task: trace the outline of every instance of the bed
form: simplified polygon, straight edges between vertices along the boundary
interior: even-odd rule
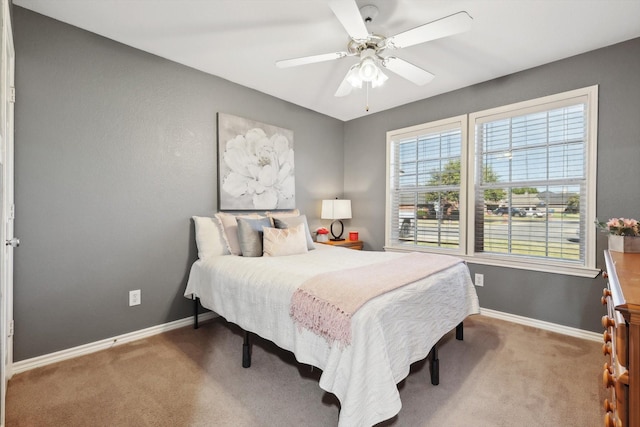
[[[340,402],[339,426],[371,426],[394,416],[401,410],[401,404],[397,384],[408,375],[411,363],[424,359],[443,336],[456,327],[469,315],[479,312],[478,300],[466,264],[459,263],[419,280],[369,300],[351,318],[351,341],[347,346],[333,343],[294,322],[290,315],[292,296],[298,287],[317,274],[367,266],[405,256],[404,253],[360,251],[318,244],[306,252],[285,256],[255,257],[235,256],[222,251],[205,253],[200,249],[204,246],[196,223],[196,237],[200,258],[192,265],[184,296],[201,301],[202,305],[249,332],[254,333],[293,353],[298,361],[322,369],[319,386],[336,396]],[[224,229],[213,230],[209,224],[210,233],[221,233],[215,240],[223,241]]]

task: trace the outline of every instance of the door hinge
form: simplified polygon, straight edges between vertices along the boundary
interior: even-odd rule
[[[14,334],[14,320],[11,320],[9,324],[9,328],[8,337],[12,337]]]
[[[9,217],[9,219],[14,220],[15,218],[15,204],[12,204],[10,208]]]
[[[15,87],[11,86],[9,89],[9,102],[14,103],[16,102],[16,94]]]

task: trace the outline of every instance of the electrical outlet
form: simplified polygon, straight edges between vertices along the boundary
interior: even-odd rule
[[[141,290],[133,290],[129,292],[129,306],[141,305]]]
[[[482,274],[476,273],[475,276],[475,285],[479,287],[483,287],[484,285],[484,275]]]

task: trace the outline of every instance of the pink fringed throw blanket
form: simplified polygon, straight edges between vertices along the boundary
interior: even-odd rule
[[[330,344],[338,340],[343,346],[351,343],[351,318],[359,308],[372,298],[429,276],[463,261],[462,259],[444,255],[412,253],[402,257],[365,266],[333,272],[321,273],[305,281],[294,293],[291,300],[290,315],[296,323],[327,339]]]

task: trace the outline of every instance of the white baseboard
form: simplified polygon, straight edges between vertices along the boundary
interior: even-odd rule
[[[602,334],[561,325],[539,320],[502,312],[484,308],[480,308],[480,314],[485,316],[533,327],[570,336],[593,341],[602,342]]]
[[[159,325],[106,339],[60,351],[28,359],[13,363],[10,375],[16,374],[47,365],[69,359],[85,355],[137,340],[145,338],[175,329],[193,324],[193,317],[189,317],[183,319]],[[207,312],[198,315],[199,321],[204,321],[217,317],[217,313]]]
[[[85,355],[137,340],[145,338],[192,324],[194,318],[191,317],[179,320],[110,338],[60,351],[17,362],[12,365],[11,375],[16,374],[47,365],[69,359]],[[603,338],[601,334],[516,315],[483,308],[481,308],[481,314],[485,316],[499,319],[554,332],[583,339],[601,342]],[[205,321],[218,316],[212,312],[208,312],[199,315],[199,321]]]

